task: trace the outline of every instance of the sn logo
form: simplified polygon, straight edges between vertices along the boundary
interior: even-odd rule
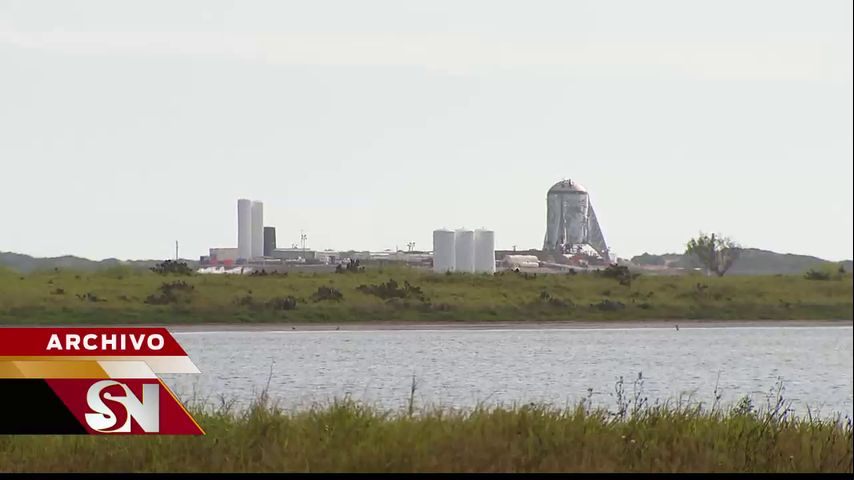
[[[132,417],[144,433],[159,433],[159,384],[142,384],[142,399],[138,398],[127,385],[113,380],[102,380],[92,384],[88,390],[86,399],[90,410],[95,413],[85,413],[85,419],[90,428],[101,433],[130,433],[132,429]]]

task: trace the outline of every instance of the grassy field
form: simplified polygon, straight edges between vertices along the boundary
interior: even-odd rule
[[[0,324],[164,324],[282,322],[435,321],[541,321],[564,320],[726,319],[852,319],[852,274],[837,275],[828,280],[809,280],[801,276],[738,276],[721,278],[701,276],[641,276],[626,282],[596,274],[572,274],[535,275],[506,272],[493,275],[441,275],[409,268],[369,268],[366,272],[251,276],[211,275],[165,276],[146,271],[119,267],[95,273],[51,271],[22,275],[10,270],[0,270]]]
[[[563,410],[533,405],[510,408],[480,408],[463,412],[447,410],[384,412],[346,400],[304,411],[284,412],[262,402],[242,412],[199,410],[194,414],[208,434],[204,437],[0,436],[0,472],[265,472],[284,471],[317,472],[739,472],[852,472],[852,429],[850,421],[825,421],[790,418],[780,403],[758,412],[744,403],[724,411],[676,405],[638,407],[628,402],[615,411],[591,410],[582,405]]]

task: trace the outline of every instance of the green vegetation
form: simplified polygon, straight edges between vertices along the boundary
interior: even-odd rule
[[[502,321],[726,319],[852,319],[852,274],[835,272],[825,281],[810,280],[811,276],[640,276],[621,269],[598,273],[556,274],[537,275],[504,271],[494,275],[439,275],[417,269],[369,267],[352,274],[300,273],[243,276],[229,275],[161,275],[147,270],[118,267],[98,272],[46,271],[24,275],[0,268],[0,324],[172,324],[261,322]]]
[[[162,275],[192,275],[193,269],[185,262],[167,260],[150,268],[151,271]]]
[[[727,271],[740,256],[741,250],[740,246],[733,240],[727,237],[713,233],[708,235],[701,232],[697,238],[690,239],[686,246],[686,255],[693,256],[710,272],[714,273],[718,276],[724,276]]]
[[[809,269],[832,267],[836,269],[842,266],[847,272],[852,272],[852,261],[832,262],[808,255],[782,254],[754,248],[740,248],[738,258],[726,273],[730,275],[773,275],[777,274],[792,275],[801,275]],[[696,256],[677,253],[658,255],[646,253],[630,258],[631,263],[641,266],[657,266],[662,267],[666,265],[672,268],[692,269],[702,266]]]
[[[196,418],[208,434],[204,437],[152,436],[0,436],[0,472],[264,472],[287,471],[312,472],[848,472],[852,472],[852,427],[850,422],[793,418],[780,400],[758,411],[746,399],[730,409],[702,409],[698,406],[676,404],[648,406],[638,400],[624,399],[615,411],[591,408],[584,402],[574,408],[562,409],[536,405],[474,409],[469,411],[440,410],[387,412],[347,400],[292,413],[277,408],[263,397],[245,411],[234,411],[226,406],[216,409],[194,409]]]
[[[822,281],[833,280],[841,280],[846,275],[846,271],[843,266],[840,265],[835,269],[829,266],[825,266],[818,268],[811,268],[804,274],[804,278],[811,280],[818,280]]]

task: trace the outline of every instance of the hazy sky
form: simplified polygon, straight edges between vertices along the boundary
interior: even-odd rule
[[[495,230],[497,248],[541,248],[545,231],[545,193],[554,182],[568,177],[588,187],[607,241],[618,256],[682,250],[686,240],[700,230],[726,232],[746,246],[839,259],[852,258],[852,6],[851,1],[602,1],[209,1],[0,1],[0,250],[47,256],[72,254],[95,258],[165,258],[179,239],[183,258],[206,254],[209,246],[236,246],[236,199],[243,196],[265,202],[265,224],[276,226],[279,245],[290,246],[305,229],[310,247],[382,250],[415,241],[418,249],[430,249],[433,228],[486,226]]]

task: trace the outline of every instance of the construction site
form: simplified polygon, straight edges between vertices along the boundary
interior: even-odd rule
[[[546,193],[546,225],[542,249],[510,250],[495,250],[496,232],[483,228],[474,230],[463,228],[452,230],[441,228],[433,231],[433,248],[428,251],[417,251],[412,243],[407,250],[364,251],[344,250],[317,250],[307,247],[305,234],[300,232],[300,243],[284,247],[278,246],[275,226],[264,225],[264,202],[242,198],[237,201],[237,246],[211,247],[208,254],[199,258],[199,273],[226,274],[249,274],[259,271],[269,272],[295,270],[323,272],[334,270],[355,262],[362,264],[404,264],[441,273],[450,272],[480,274],[504,270],[550,273],[564,272],[570,269],[599,269],[618,261],[606,242],[587,189],[573,180],[564,179],[551,186]]]

